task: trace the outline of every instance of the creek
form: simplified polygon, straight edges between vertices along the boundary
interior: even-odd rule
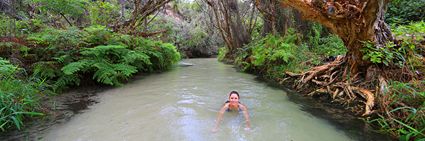
[[[235,140],[274,140],[297,141],[340,141],[373,140],[390,140],[385,136],[374,133],[361,121],[355,118],[344,117],[339,114],[334,115],[319,108],[311,101],[302,97],[297,93],[271,86],[263,81],[259,81],[255,75],[238,72],[230,65],[222,64],[214,58],[208,59],[188,59],[182,61],[194,65],[184,67],[180,66],[164,73],[147,75],[133,81],[121,87],[111,89],[99,93],[99,103],[93,105],[68,121],[51,127],[42,135],[41,140],[56,141],[90,141],[144,140],[153,141],[178,140],[196,141]],[[251,120],[251,130],[245,131],[244,116],[237,112],[226,112],[218,132],[212,133],[211,130],[214,126],[218,111],[228,97],[228,93],[234,90],[238,91],[240,95],[240,101],[248,107]],[[339,116],[341,120],[331,118]]]

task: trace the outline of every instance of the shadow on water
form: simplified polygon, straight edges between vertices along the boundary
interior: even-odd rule
[[[301,106],[301,110],[302,110],[314,116],[325,120],[332,125],[338,129],[343,131],[348,136],[353,139],[361,141],[384,141],[397,140],[392,138],[388,135],[381,133],[374,129],[364,121],[360,118],[356,116],[351,113],[347,113],[347,111],[329,103],[323,103],[316,100],[311,97],[307,97],[286,87],[270,81],[264,79],[260,77],[256,77],[255,80],[261,83],[266,83],[268,86],[286,91],[288,96],[289,100]]]
[[[0,132],[0,141],[22,141],[39,140],[43,139],[38,135],[43,133],[49,128],[59,123],[63,123],[68,121],[77,114],[81,114],[86,110],[92,105],[98,103],[97,97],[97,93],[110,89],[110,87],[101,87],[87,86],[85,87],[79,88],[71,90],[65,94],[58,95],[45,100],[42,102],[43,108],[44,106],[46,116],[35,118],[25,124],[25,128],[21,130],[17,130],[17,129],[6,132]],[[50,101],[54,101],[53,103]]]

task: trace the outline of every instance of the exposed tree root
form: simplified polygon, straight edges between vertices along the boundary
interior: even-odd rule
[[[363,109],[357,109],[355,107],[353,112],[366,116],[374,112],[375,100],[375,92],[385,92],[386,86],[386,82],[384,77],[380,77],[381,82],[381,88],[377,90],[370,90],[364,87],[369,84],[359,83],[363,80],[359,78],[359,73],[349,78],[344,77],[344,75],[349,68],[344,65],[346,60],[344,60],[342,56],[338,56],[334,61],[327,64],[315,67],[306,72],[299,74],[294,73],[290,72],[285,72],[286,75],[296,78],[297,80],[294,86],[297,90],[305,90],[312,87],[313,84],[315,89],[307,93],[311,96],[323,94],[328,94],[332,99],[332,101],[347,105],[356,101],[364,103]],[[365,112],[359,112],[360,110]]]

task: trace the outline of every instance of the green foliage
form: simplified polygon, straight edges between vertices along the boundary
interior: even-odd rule
[[[370,60],[371,62],[379,64],[382,63],[387,66],[392,65],[396,65],[400,67],[408,67],[411,71],[421,70],[421,71],[425,70],[423,62],[423,58],[425,49],[421,42],[425,40],[424,38],[425,34],[425,22],[416,22],[418,23],[413,23],[406,25],[399,26],[393,29],[393,33],[395,34],[397,39],[396,44],[392,43],[387,43],[386,47],[379,47],[381,48],[375,47],[371,42],[365,42],[365,47],[361,50],[364,54],[364,59]]]
[[[74,27],[72,27],[66,30],[61,30],[50,28],[45,29],[41,32],[28,35],[27,39],[39,45],[44,46],[48,46],[46,52],[56,52],[60,51],[69,50],[73,48],[77,48],[81,46],[85,46],[85,42],[83,42],[83,37],[88,35],[85,34],[85,33]]]
[[[208,36],[206,32],[205,33],[205,29],[200,29],[202,28],[198,26],[191,30],[190,29],[189,34],[190,38],[187,40],[183,41],[183,43],[181,43],[185,46],[192,47],[197,47],[201,46]]]
[[[272,35],[268,35],[263,39],[264,41],[257,42],[256,46],[252,49],[252,55],[254,59],[253,64],[255,66],[261,66],[265,64],[269,61],[273,61],[273,62],[278,61],[282,61],[287,64],[290,60],[294,58],[295,51],[294,48],[296,48],[294,42],[288,41],[285,42],[284,40],[289,38],[285,38],[277,37]]]
[[[400,141],[407,141],[417,139],[425,138],[425,133],[424,135],[425,127],[425,89],[425,81],[423,80],[421,81],[414,81],[407,83],[400,82],[394,81],[390,82],[389,88],[390,92],[382,98],[388,98],[388,101],[393,101],[386,106],[393,109],[388,109],[389,112],[385,114],[395,115],[399,116],[392,116],[392,118],[386,118],[382,116],[368,122],[377,123],[381,126],[382,129],[387,131],[400,137]],[[405,105],[403,106],[397,103],[408,103],[409,106]]]
[[[98,25],[93,25],[85,28],[84,27],[84,31],[86,32],[86,35],[84,41],[89,44],[87,45],[90,46],[104,45],[108,44],[108,42],[113,35],[112,30],[109,29],[104,26]]]
[[[376,47],[370,42],[364,42],[364,48],[360,49],[363,53],[363,59],[371,61],[372,63],[381,64],[381,63],[386,65],[387,66],[392,65],[390,64],[395,64],[399,66],[402,66],[405,59],[404,59],[401,48],[395,48],[395,44],[390,42],[384,47]]]
[[[308,39],[310,46],[314,47],[318,47],[320,44],[321,36],[323,28],[320,24],[315,23],[315,24],[312,25],[312,27],[310,35]]]
[[[105,46],[98,46],[94,48],[87,48],[82,50],[81,53],[83,55],[82,59],[72,63],[68,64],[61,69],[66,75],[72,75],[75,73],[80,71],[84,73],[94,71],[93,79],[96,79],[98,82],[111,85],[121,85],[120,81],[127,79],[133,74],[137,72],[137,68],[128,64],[133,63],[136,61],[142,61],[145,63],[151,63],[147,62],[149,57],[145,53],[132,51],[123,46],[115,45],[109,45]]]
[[[391,116],[394,118],[386,118],[382,116],[370,122],[375,122],[382,127],[382,129],[400,137],[400,140],[411,140],[425,138],[424,132],[425,130],[425,119],[424,115],[425,109],[425,92],[425,81],[421,80],[421,81],[414,80],[407,83],[399,82],[394,81],[390,83],[390,93],[387,97],[388,101],[393,101],[387,106],[388,108],[389,114],[398,116]],[[388,43],[385,47],[379,48],[374,47],[371,43],[366,43],[364,50],[366,58],[375,63],[382,63],[386,65],[396,64],[400,67],[409,68],[404,70],[410,70],[412,74],[425,71],[423,59],[424,51],[424,46],[420,43],[424,41],[424,36],[425,26],[424,22],[418,22],[396,27],[393,32],[398,40],[395,42],[398,44]],[[404,103],[407,105],[400,105],[397,103]]]
[[[323,28],[321,25],[316,23],[317,24],[313,24],[311,32],[309,37],[308,40],[311,50],[319,55],[323,58],[326,58],[330,56],[344,55],[347,51],[347,50],[342,40],[336,35],[331,34],[331,35],[326,36],[322,36]]]
[[[18,27],[16,27],[16,23],[17,21],[13,19],[8,17],[8,16],[1,14],[0,15],[0,36],[13,36],[20,35],[20,33]]]
[[[157,70],[157,71],[170,69],[169,68],[173,65],[172,64],[176,63],[181,59],[179,53],[174,45],[167,43],[163,43],[159,41],[154,41],[142,38],[136,38],[134,42],[134,46],[136,46],[134,50],[136,51],[140,51],[148,55],[149,59],[152,64],[148,66],[148,67],[143,70],[148,71],[150,71]]]
[[[319,42],[317,46],[313,46],[312,49],[312,51],[324,57],[334,56],[343,55],[347,52],[347,48],[345,47],[343,42],[338,36],[334,35],[329,35],[329,36],[321,38],[319,38]]]
[[[235,62],[240,67],[245,71],[255,71],[262,74],[266,74],[264,76],[275,78],[283,77],[285,71],[289,71],[298,72],[308,67],[302,62],[308,61],[307,55],[310,55],[306,46],[305,45],[299,46],[295,44],[298,40],[297,36],[294,32],[294,30],[289,30],[285,37],[274,36],[272,35],[268,35],[262,39],[252,42],[240,51],[237,56]]]
[[[425,4],[425,0],[392,0],[390,3],[386,13],[386,21],[392,24],[408,24],[409,22],[413,22],[420,21],[424,19],[425,19],[425,8],[424,10]]]
[[[226,47],[222,47],[218,49],[218,56],[217,57],[219,61],[223,61],[224,58],[226,53],[228,52],[228,49]]]
[[[107,26],[108,25],[116,22],[117,17],[119,17],[119,6],[110,2],[94,1],[96,2],[91,2],[88,7],[89,13],[89,17],[92,25],[97,25],[95,24]]]
[[[56,14],[60,14],[69,15],[74,17],[78,17],[83,15],[84,11],[84,5],[86,4],[85,0],[28,0],[32,3],[39,4],[41,4],[40,9],[45,12],[50,11],[48,12],[52,12]]]
[[[128,78],[139,70],[146,71],[154,71],[165,70],[169,68],[181,58],[173,45],[155,41],[148,40],[143,38],[136,38],[131,36],[114,33],[104,26],[94,25],[81,30],[74,28],[69,28],[66,30],[46,29],[39,33],[30,34],[28,37],[29,40],[39,46],[46,46],[34,50],[41,60],[34,65],[33,76],[46,79],[48,83],[52,85],[53,90],[57,91],[62,89],[69,85],[79,85],[82,76],[93,75],[93,79],[101,83],[112,85],[120,85],[120,82]]]
[[[397,42],[397,47],[399,47],[402,53],[406,59],[405,66],[408,66],[410,70],[414,72],[418,71],[423,72],[425,72],[425,70],[423,58],[425,55],[425,47],[423,43],[424,41],[425,43],[425,21],[411,23],[407,25],[398,26],[393,29],[393,33],[394,33],[398,41]]]
[[[25,116],[31,116],[42,115],[41,113],[33,112],[37,109],[38,105],[39,97],[35,95],[42,92],[38,89],[41,85],[41,83],[28,82],[20,80],[15,77],[16,73],[21,70],[21,69],[9,63],[9,61],[0,58],[0,129],[3,131],[10,128],[14,127],[20,130],[24,124],[24,120]]]

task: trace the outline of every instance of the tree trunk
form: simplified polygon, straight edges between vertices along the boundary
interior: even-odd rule
[[[307,21],[303,20],[300,12],[296,10],[293,10],[294,19],[296,28],[299,33],[302,33],[303,37],[303,38],[307,37],[311,28],[311,23]]]
[[[267,34],[271,33],[275,35],[284,35],[290,27],[294,27],[293,22],[294,17],[292,8],[283,8],[279,6],[279,0],[256,0],[255,5],[260,12],[263,16],[264,25],[263,28],[262,36],[264,36]]]
[[[172,0],[160,0],[162,1],[154,0],[134,0],[134,9],[133,9],[131,18],[123,23],[119,23],[119,24],[113,26],[114,31],[120,31],[125,33],[136,34],[139,32],[135,29],[139,26],[140,26],[147,17],[157,11],[166,4]]]
[[[281,5],[285,6],[289,5],[302,13],[305,18],[316,21],[329,28],[331,32],[337,34],[343,41],[348,50],[346,57],[350,70],[350,74],[356,74],[361,70],[365,71],[367,67],[371,64],[370,61],[362,59],[363,55],[361,51],[360,51],[363,46],[362,41],[372,41],[376,47],[384,47],[385,43],[393,39],[393,38],[388,26],[384,23],[384,14],[389,0],[336,0],[333,2],[325,2],[322,0],[314,0],[310,1],[298,0],[281,0]]]
[[[121,7],[120,10],[120,15],[119,19],[122,20],[124,19],[125,9],[125,0],[119,0],[119,3]]]
[[[212,10],[214,14],[216,24],[221,35],[227,46],[228,50],[227,54],[225,54],[225,58],[229,60],[234,60],[237,49],[250,42],[250,35],[247,29],[243,23],[239,14],[239,10],[237,0],[204,0],[209,6]]]

